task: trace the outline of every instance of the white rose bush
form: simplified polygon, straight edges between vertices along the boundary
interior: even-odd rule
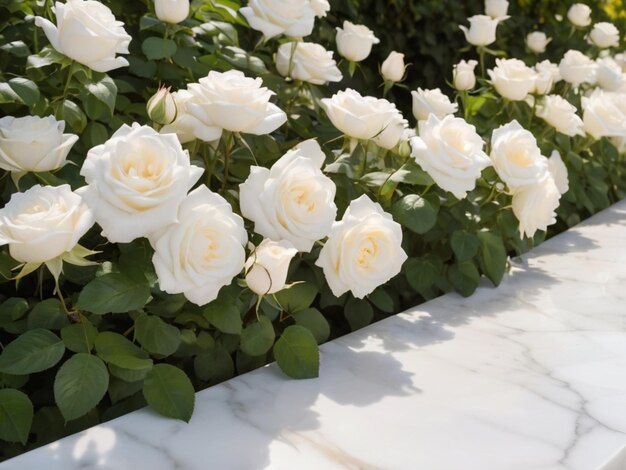
[[[274,361],[287,376],[301,380],[319,375],[319,344],[449,291],[471,296],[484,276],[496,287],[506,273],[509,259],[626,196],[626,67],[623,22],[585,4],[568,4],[540,24],[514,1],[472,2],[448,12],[440,1],[412,15],[393,15],[393,26],[365,14],[369,5],[393,9],[397,6],[373,0],[337,4],[323,0],[246,0],[121,2],[116,0],[70,0],[55,2],[28,1],[0,3],[0,18],[10,18],[0,33],[0,407],[12,410],[11,420],[0,421],[0,461],[77,429],[146,405],[167,417],[188,421],[193,413],[195,391]],[[445,29],[424,28],[424,22],[444,15]]]

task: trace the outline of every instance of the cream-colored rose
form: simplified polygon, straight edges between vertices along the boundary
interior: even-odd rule
[[[626,95],[622,93],[608,92],[601,89],[596,89],[588,96],[582,98],[583,117],[584,129],[586,133],[597,139],[604,137],[626,137],[626,110],[623,104],[626,99]]]
[[[524,62],[518,59],[496,59],[496,67],[492,70],[488,70],[493,86],[500,95],[509,100],[514,101],[520,101],[525,99],[535,88],[536,72],[531,68],[525,65]]]
[[[310,35],[313,29],[316,12],[313,8],[309,0],[250,0],[247,6],[239,9],[239,11],[247,20],[251,28],[261,32],[266,40],[282,34],[293,37],[300,38]]]
[[[526,44],[529,50],[537,54],[545,52],[547,46],[551,41],[552,39],[547,37],[546,33],[539,31],[535,31],[528,34],[526,38]]]
[[[589,34],[589,40],[596,46],[602,49],[619,46],[620,34],[618,29],[612,23],[604,22],[595,23]]]
[[[123,125],[103,144],[92,148],[88,153],[80,173],[84,176],[88,186],[82,189],[85,202],[93,211],[97,222],[103,230],[103,235],[111,242],[126,243],[149,234],[176,221],[178,206],[203,173],[201,168],[190,165],[188,153],[183,148],[174,134],[158,134],[153,128],[135,123],[131,126]]]
[[[539,95],[544,95],[550,93],[554,85],[561,80],[560,73],[558,65],[553,63],[548,60],[545,60],[536,64],[535,67],[536,74],[535,85],[533,92]]]
[[[467,42],[475,46],[486,46],[496,41],[496,30],[499,20],[491,18],[490,16],[484,15],[475,15],[467,19],[469,20],[470,26],[469,30],[466,26],[460,25],[460,29],[464,32]]]
[[[158,231],[149,238],[154,249],[153,262],[158,279],[160,289],[171,294],[182,293],[187,299],[195,304],[202,306],[217,298],[220,288],[231,283],[233,278],[242,271],[245,261],[245,245],[247,241],[247,235],[242,218],[232,212],[232,208],[224,198],[202,185],[187,195],[178,208],[176,222]]]
[[[579,51],[575,50],[568,50],[565,54],[559,64],[559,70],[562,79],[576,87],[577,87],[584,83],[593,84],[596,79],[596,72],[597,66],[594,61]]]
[[[146,105],[146,110],[148,115],[152,121],[158,124],[163,125],[171,124],[176,119],[177,113],[177,109],[175,100],[168,88],[162,86],[148,101]]]
[[[455,89],[459,91],[469,90],[474,88],[476,84],[475,68],[479,63],[475,60],[468,60],[470,61],[461,60],[458,64],[454,65],[453,72],[453,84]]]
[[[73,249],[81,238],[92,226],[94,222],[92,213],[83,202],[82,198],[71,190],[70,185],[52,186],[35,185],[23,193],[13,193],[10,200],[0,212],[0,245],[8,244],[11,257],[19,262],[28,263],[45,263]]]
[[[536,115],[541,118],[551,126],[561,133],[571,137],[578,135],[584,136],[583,123],[582,119],[578,116],[576,107],[560,96],[558,95],[547,95],[537,102],[537,106]]]
[[[509,4],[508,0],[485,0],[485,14],[489,16],[494,19],[504,20],[510,17],[507,15]]]
[[[534,135],[523,127],[515,120],[494,130],[492,134],[491,143],[492,147],[490,156],[494,167],[499,176],[507,185],[510,191],[514,192],[520,187],[539,183],[548,173],[548,159],[542,155]]]
[[[261,296],[275,293],[285,288],[290,261],[297,254],[298,250],[287,240],[282,240],[277,242],[269,239],[264,239],[255,249],[245,263],[245,277],[248,287],[256,294]]]
[[[380,205],[370,200],[365,194],[351,202],[341,221],[335,222],[327,240],[319,255],[316,265],[322,268],[329,286],[337,298],[349,290],[357,298],[364,297],[399,273],[407,256],[402,247],[402,228],[388,213],[383,211]]]
[[[320,18],[325,17],[330,10],[331,9],[330,4],[328,0],[310,0],[310,5],[314,12],[316,17]]]
[[[325,156],[316,140],[307,140],[285,154],[269,169],[252,165],[250,175],[245,182],[240,185],[240,204],[242,215],[255,223],[255,232],[275,241],[287,240],[300,251],[309,252],[316,241],[327,236],[335,219],[337,211],[334,201],[336,187],[332,180],[322,173],[321,168],[324,163]]]
[[[578,3],[571,6],[568,11],[567,16],[570,22],[574,25],[580,27],[585,27],[591,24],[591,9],[587,4]]]
[[[118,54],[129,54],[128,47],[132,38],[124,31],[123,22],[117,21],[110,9],[99,1],[91,0],[67,0],[67,3],[55,2],[56,25],[42,17],[35,17],[35,24],[42,28],[53,48],[72,59],[98,72],[106,72],[129,64],[125,58],[115,56]]]
[[[425,120],[432,114],[441,119],[447,115],[455,113],[458,109],[458,105],[451,102],[449,98],[441,92],[439,88],[428,90],[419,89],[411,92],[412,98],[412,110],[415,117],[418,121]]]
[[[382,64],[381,67],[381,73],[384,79],[391,82],[397,82],[401,81],[404,76],[405,72],[404,54],[394,51],[392,51]]]
[[[275,94],[262,85],[262,79],[246,77],[240,70],[230,70],[226,72],[210,71],[207,77],[200,79],[198,83],[189,84],[188,89],[194,97],[186,105],[188,112],[195,117],[207,127],[215,127],[234,132],[240,132],[258,135],[269,134],[286,122],[287,118],[286,114],[269,100]]]
[[[17,118],[10,116],[6,116],[0,119],[0,167],[6,171],[19,173],[28,172],[43,172],[55,170],[65,165],[67,156],[71,148],[78,140],[78,136],[64,133],[65,121],[57,121],[52,115],[42,118],[35,116],[28,116]]]
[[[337,49],[340,55],[353,62],[360,62],[369,56],[373,45],[379,43],[380,41],[369,28],[363,25],[356,25],[348,21],[344,21],[343,28],[336,27],[337,32],[336,37]]]
[[[316,43],[294,42],[288,42],[279,46],[275,58],[276,67],[279,73],[284,76],[318,85],[323,85],[329,82],[338,82],[342,80],[342,74],[333,58],[333,51],[328,51],[322,46]]]
[[[207,142],[211,142],[219,139],[222,133],[222,129],[211,125],[207,125],[188,112],[187,105],[195,97],[188,90],[182,89],[170,94],[176,105],[176,119],[171,123],[164,126],[160,129],[160,133],[165,134],[171,133],[176,134],[181,143],[186,143],[198,139]]]
[[[411,138],[412,155],[416,161],[433,179],[438,186],[445,190],[450,192],[458,199],[464,199],[468,191],[474,190],[476,181],[481,175],[482,170],[491,164],[489,157],[483,152],[484,142],[477,133],[475,127],[469,124],[464,119],[448,115],[441,120],[431,113],[427,121],[419,121],[419,137]]]
[[[622,68],[622,72],[626,74],[626,53],[622,52],[622,53],[615,54],[613,58],[618,65]]]
[[[176,24],[182,22],[189,16],[190,6],[190,0],[154,0],[156,16],[160,20],[167,23]]]
[[[569,188],[568,172],[567,168],[562,160],[560,153],[555,149],[548,160],[548,165],[549,171],[555,182],[556,186],[558,190],[561,195],[565,194]]]
[[[403,118],[395,106],[385,99],[379,99],[368,96],[364,97],[354,90],[348,89],[337,93],[330,98],[321,99],[323,107],[334,126],[346,135],[354,139],[367,140],[373,139],[377,144],[385,148],[391,148],[396,145],[402,134],[399,127],[405,127]]]
[[[624,74],[620,65],[611,57],[604,57],[596,60],[597,67],[596,72],[596,81],[598,86],[607,91],[619,91],[626,83],[626,74]]]
[[[548,226],[556,223],[556,215],[555,211],[558,207],[561,194],[559,192],[552,176],[548,173],[542,180],[534,184],[522,187],[515,191],[512,200],[512,206],[513,212],[519,222],[519,231],[522,236],[533,237],[537,230],[546,231]]]

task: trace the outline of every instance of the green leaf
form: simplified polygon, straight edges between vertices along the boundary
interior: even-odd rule
[[[290,313],[292,313],[309,308],[318,293],[318,291],[314,284],[306,282],[295,284],[276,293],[275,296],[283,309]]]
[[[194,372],[199,379],[205,381],[213,383],[218,383],[232,377],[234,373],[234,366],[232,358],[229,352],[221,344],[215,344],[205,353],[198,354],[194,359]]]
[[[275,338],[275,333],[274,328],[270,320],[264,316],[260,316],[259,321],[251,324],[245,328],[241,334],[241,349],[247,354],[251,356],[256,356],[264,354],[273,346]]]
[[[5,325],[12,322],[22,318],[29,308],[28,303],[25,299],[16,297],[12,297],[3,302],[0,306],[0,326]]]
[[[443,268],[443,263],[437,256],[429,254],[422,257],[409,259],[404,265],[404,269],[407,280],[413,289],[422,294],[425,293],[434,286],[438,278],[442,274]]]
[[[448,273],[448,278],[457,291],[462,295],[466,297],[472,294],[476,289],[480,281],[480,274],[473,262],[470,261],[466,261],[450,266]]]
[[[157,60],[170,57],[176,53],[177,48],[176,44],[173,40],[156,37],[149,37],[142,42],[142,50],[147,58],[150,60]]]
[[[115,355],[129,355],[140,358],[148,358],[148,353],[144,351],[134,344],[124,336],[120,334],[112,332],[100,332],[95,339],[95,346],[97,354],[106,361],[108,356]]]
[[[93,349],[98,331],[95,326],[85,318],[81,316],[81,322],[67,326],[61,329],[61,337],[67,349],[77,353],[82,352],[88,353]]]
[[[478,232],[478,238],[480,241],[480,258],[484,273],[495,285],[499,285],[505,273],[507,257],[506,249],[502,240],[499,236],[489,232]]]
[[[31,428],[34,412],[33,406],[27,395],[18,390],[8,388],[0,390],[0,439],[9,442],[19,442],[25,446]]]
[[[479,239],[475,235],[462,230],[457,230],[452,234],[451,243],[452,248],[458,261],[466,261],[474,257],[478,252],[480,245]]]
[[[392,213],[395,220],[412,231],[419,234],[423,234],[429,231],[435,225],[437,220],[438,208],[425,198],[415,194],[410,194],[397,201],[392,207]]]
[[[179,329],[165,322],[157,316],[141,315],[135,319],[135,338],[144,348],[151,353],[163,356],[168,356],[176,352],[180,344],[180,333]]]
[[[55,401],[66,421],[72,420],[83,416],[97,405],[106,393],[108,387],[109,377],[106,367],[100,358],[86,353],[78,353],[73,356],[62,365],[55,378],[54,385],[54,393]]]
[[[60,361],[65,351],[64,345],[60,338],[50,331],[43,329],[30,330],[19,336],[13,341],[6,346],[0,355],[0,372],[17,375],[21,375],[39,372],[50,368]]]
[[[105,75],[99,82],[91,82],[86,85],[86,88],[88,92],[101,102],[106,105],[106,106],[112,116],[115,106],[117,91],[117,87],[112,79],[107,75]]]
[[[153,367],[153,361],[150,359],[144,359],[128,355],[119,354],[121,355],[107,355],[104,359],[108,364],[112,375],[126,382],[136,382],[144,379],[147,374]]]
[[[79,134],[84,130],[87,124],[87,118],[84,113],[77,104],[69,100],[64,100],[61,106],[58,107],[55,114],[55,117],[60,120],[64,120],[70,126],[71,130]]]
[[[371,324],[374,314],[373,308],[367,300],[363,299],[350,298],[345,306],[344,315],[348,321],[352,331],[357,330]]]
[[[313,334],[318,344],[320,344],[327,340],[330,335],[330,325],[320,311],[314,308],[310,308],[302,310],[292,314],[292,317],[297,324],[306,328]]]
[[[34,307],[28,315],[27,324],[29,329],[42,328],[56,330],[58,330],[70,324],[68,317],[61,309],[61,305],[58,299],[51,298],[38,303]]]
[[[18,41],[13,41],[5,44],[0,47],[0,49],[9,53],[17,57],[28,57],[30,53],[28,46],[21,40],[16,40]]]
[[[395,308],[394,301],[390,294],[382,288],[378,288],[367,296],[368,300],[378,308],[382,311],[386,313],[395,313]]]
[[[242,321],[240,313],[233,298],[227,295],[223,294],[216,299],[208,304],[203,311],[203,315],[211,324],[222,332],[230,334],[241,334],[242,328]]]
[[[96,314],[117,313],[125,313],[132,310],[137,310],[142,308],[146,304],[150,297],[150,288],[145,278],[143,281],[130,278],[120,273],[109,273],[95,279],[84,287],[79,296],[77,304],[77,309],[88,311]]]
[[[180,369],[174,366],[167,364],[156,364],[153,368],[147,375],[144,381],[143,394],[149,406],[162,415],[188,422],[192,416],[195,400],[195,395],[193,385],[185,373]]]
[[[281,336],[274,346],[273,351],[278,365],[284,373],[290,377],[297,379],[313,378],[319,376],[319,352],[317,343],[315,338],[309,330],[299,325],[292,325],[285,329]]]
[[[19,97],[21,101],[30,107],[34,106],[40,98],[40,92],[36,84],[32,81],[28,79],[21,77],[11,78],[8,83],[11,88]]]

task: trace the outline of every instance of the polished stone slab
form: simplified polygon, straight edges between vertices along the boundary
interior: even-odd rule
[[[482,287],[468,300],[452,293],[322,346],[321,378],[303,381],[286,380],[273,365],[239,377],[197,394],[196,410],[189,424],[162,418],[147,410],[138,411],[0,464],[0,470],[147,469],[339,469],[514,470],[596,470],[626,446],[626,200],[540,246],[515,264],[499,288]]]

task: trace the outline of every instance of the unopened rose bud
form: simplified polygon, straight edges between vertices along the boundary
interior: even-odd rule
[[[404,54],[392,51],[387,58],[381,65],[381,71],[383,78],[387,81],[393,82],[397,82],[401,81],[404,75],[405,71]]]
[[[175,24],[182,22],[189,16],[190,4],[189,0],[155,0],[155,11],[158,19],[164,22]]]
[[[456,90],[461,91],[469,90],[474,88],[476,84],[476,78],[474,70],[478,63],[476,60],[470,60],[468,61],[462,60],[454,66],[453,73],[453,84]]]
[[[526,44],[529,50],[537,54],[545,53],[546,47],[551,40],[551,38],[548,38],[545,33],[539,31],[535,31],[528,34],[526,38]]]
[[[151,97],[147,104],[147,111],[148,115],[152,121],[161,125],[167,125],[172,123],[175,119],[177,115],[177,109],[175,101],[169,91],[169,88],[161,87],[156,94]]]
[[[255,250],[247,260],[245,266],[246,273],[245,277],[248,287],[255,293],[262,296],[280,291],[285,287],[289,265],[291,260],[297,253],[297,249],[287,240],[283,240],[276,242],[266,238]]]

